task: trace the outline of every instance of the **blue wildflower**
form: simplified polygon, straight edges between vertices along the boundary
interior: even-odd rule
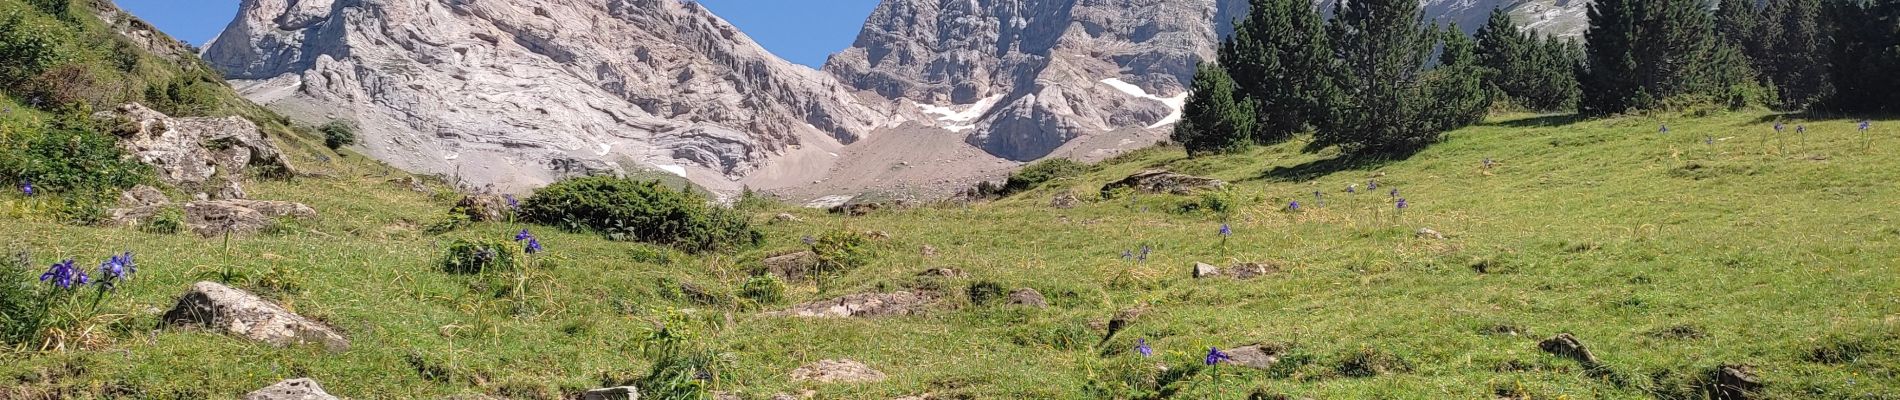
[[[1871,128],[1871,124],[1870,120],[1861,120],[1858,127],[1863,132],[1868,130]]]
[[[539,243],[537,238],[529,237],[524,247],[524,251],[528,254],[535,254],[541,252],[543,249],[542,245]]]
[[[1301,206],[1297,201],[1293,201],[1289,203],[1288,208],[1289,211],[1299,211]]]
[[[30,197],[35,195],[35,190],[33,185],[30,180],[23,180],[20,187],[24,195]]]
[[[1367,190],[1375,190],[1379,187],[1376,181],[1377,180],[1368,180]]]
[[[1228,224],[1223,223],[1220,228],[1219,234],[1224,237],[1232,235],[1232,232]]]
[[[1785,126],[1783,123],[1777,122],[1774,126],[1774,130],[1778,133],[1782,132],[1785,130]]]
[[[1357,192],[1357,186],[1359,186],[1355,183],[1356,184],[1351,184],[1346,188],[1346,192],[1350,194],[1356,194]]]
[[[504,194],[503,197],[507,202],[510,208],[514,210],[519,210],[519,203],[517,199],[513,196],[509,194]]]
[[[1213,366],[1223,361],[1232,361],[1232,359],[1229,355],[1222,352],[1217,347],[1210,347],[1209,351],[1205,357],[1204,361],[1205,365]]]
[[[1151,247],[1145,244],[1141,248],[1141,250],[1138,256],[1138,261],[1145,262],[1148,258],[1152,251]]]
[[[515,234],[514,240],[518,242],[520,241],[533,239],[534,237],[528,229],[522,229],[516,236]]]
[[[1401,210],[1406,209],[1409,205],[1406,199],[1401,198],[1396,201],[1396,208]]]
[[[1390,190],[1389,195],[1394,198],[1397,198],[1399,195],[1399,190],[1395,188],[1394,188]]]
[[[87,281],[87,277],[73,266],[75,260],[67,259],[51,265],[48,270],[39,277],[39,281],[48,282],[63,289],[70,289],[74,284],[76,278],[82,286]]]
[[[1130,250],[1124,250],[1120,258],[1125,261],[1134,259],[1134,253]]]
[[[1669,128],[1666,124],[1662,124],[1659,130],[1660,133],[1664,133],[1665,134],[1670,132]]]
[[[1145,342],[1145,338],[1140,338],[1136,347],[1136,349],[1144,358],[1153,356],[1153,351],[1151,347]]]
[[[1796,130],[1798,134],[1805,134],[1806,128],[1805,130],[1805,125],[1797,125],[1797,126]]]

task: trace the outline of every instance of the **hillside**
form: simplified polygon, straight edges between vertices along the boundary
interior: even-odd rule
[[[1769,138],[1775,115],[1735,114],[1704,117],[1638,117],[1578,122],[1559,117],[1508,117],[1450,133],[1447,141],[1405,160],[1347,168],[1298,150],[1301,140],[1229,156],[1186,159],[1178,148],[1154,148],[1106,161],[1093,171],[994,202],[936,205],[849,218],[789,207],[747,205],[768,236],[762,248],[699,256],[537,226],[484,222],[435,236],[425,228],[446,218],[451,200],[390,186],[365,166],[330,179],[259,183],[253,194],[311,204],[323,217],[227,242],[3,217],[12,251],[27,251],[34,272],[58,258],[98,259],[123,249],[139,254],[140,274],[67,335],[67,350],[0,354],[0,398],[232,397],[290,377],[314,377],[332,394],[354,398],[429,398],[483,394],[522,399],[553,398],[645,377],[652,359],[642,346],[663,322],[689,344],[714,350],[710,387],[749,399],[811,390],[815,398],[1147,398],[1128,389],[1156,383],[1172,398],[1244,398],[1251,392],[1315,398],[1695,398],[1722,366],[1746,366],[1764,386],[1758,399],[1900,397],[1899,231],[1894,226],[1900,164],[1892,122],[1876,121],[1870,149],[1847,120],[1805,121],[1806,137]],[[339,354],[312,347],[274,348],[212,333],[151,327],[193,281],[219,279],[263,293],[299,313],[339,328],[354,344]],[[792,284],[783,301],[756,304],[735,295],[763,257],[803,248],[801,238],[835,230],[883,231],[871,263],[831,279]],[[533,229],[547,249],[507,292],[491,292],[482,280],[437,271],[444,244],[455,238],[504,238],[523,228]],[[900,289],[940,295],[917,314],[874,318],[808,319],[763,315],[801,302]],[[1220,196],[1137,195],[1100,200],[1101,186],[1149,167],[1233,181],[1232,190]],[[793,369],[823,359],[856,359],[888,376],[870,384],[825,384],[790,380]],[[1274,369],[1200,368],[1206,348],[1256,344],[1279,351]],[[1006,291],[1028,286],[1047,296],[1048,308],[973,304],[966,292],[983,281]],[[1251,280],[1191,278],[1194,263],[1263,263],[1270,273]],[[1597,369],[1538,350],[1540,340],[1571,332],[1601,363]],[[1227,216],[1182,209],[1215,196],[1231,208]],[[1084,201],[1073,209],[1050,208],[1050,198],[1071,190]],[[920,277],[931,268],[960,269],[967,277]],[[1129,323],[1108,323],[1122,310],[1145,310]],[[1397,213],[1388,189],[1396,189],[1410,207]],[[1144,360],[1133,351],[1143,338],[1156,356]],[[1414,235],[1420,227],[1443,233],[1444,240]],[[1145,262],[1122,257],[1150,246]],[[801,221],[762,223],[789,212]],[[1105,340],[1107,325],[1126,325]],[[1217,234],[1224,218],[1233,236]]]

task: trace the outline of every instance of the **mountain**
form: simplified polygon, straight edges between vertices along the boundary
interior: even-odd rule
[[[1247,0],[887,0],[876,7],[854,44],[828,60],[821,71],[785,62],[697,3],[674,0],[618,0],[595,2],[368,0],[244,0],[238,17],[202,54],[248,97],[312,126],[339,119],[360,125],[366,153],[411,171],[444,175],[473,186],[493,184],[516,191],[575,174],[661,172],[679,175],[716,191],[733,192],[743,186],[809,198],[869,191],[919,191],[941,194],[996,175],[1024,162],[1049,157],[1097,159],[1162,141],[1179,114],[1196,63],[1211,59],[1219,41],[1247,9]],[[1529,25],[1569,35],[1580,34],[1583,0],[1426,0],[1426,11],[1435,19],[1475,29],[1493,7],[1508,7]]]
[[[1051,154],[1074,141],[1114,132],[1145,131],[1147,137],[1158,137],[1177,117],[1196,63],[1211,59],[1221,37],[1232,31],[1231,22],[1248,12],[1246,0],[886,0],[873,12],[853,46],[830,59],[823,70],[856,88],[899,99],[937,117],[938,127],[967,134],[968,143],[1012,160],[1034,160]],[[1563,35],[1581,35],[1584,0],[1422,0],[1428,17],[1475,30],[1494,7],[1506,7],[1530,26]],[[1332,1],[1318,0],[1315,6],[1330,11]]]
[[[891,112],[883,99],[863,99],[820,72],[776,58],[737,29],[695,3],[672,0],[615,0],[598,2],[369,0],[244,0],[237,18],[202,53],[248,97],[312,124],[336,118],[360,125],[368,154],[413,171],[445,175],[472,184],[519,190],[573,174],[663,172],[684,176],[715,189],[736,190],[744,177],[766,175],[801,181],[806,171],[771,171],[775,161],[831,152],[890,124]]]

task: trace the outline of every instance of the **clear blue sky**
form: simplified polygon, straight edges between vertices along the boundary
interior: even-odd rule
[[[772,52],[793,62],[818,67],[831,54],[846,48],[853,42],[865,19],[879,0],[698,0],[702,4],[740,28]],[[237,0],[114,0],[120,7],[152,23],[172,36],[194,44],[202,44],[215,37],[236,14]]]

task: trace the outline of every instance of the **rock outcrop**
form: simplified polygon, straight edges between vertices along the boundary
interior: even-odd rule
[[[253,122],[240,117],[198,117],[174,118],[139,104],[124,104],[114,111],[96,113],[95,118],[110,122],[119,138],[120,147],[135,158],[154,168],[160,181],[191,192],[216,194],[222,197],[242,196],[242,189],[233,189],[246,167],[257,166],[282,167],[281,155]]]
[[[1123,188],[1142,193],[1188,195],[1203,190],[1218,189],[1224,187],[1227,183],[1216,179],[1179,174],[1163,170],[1145,170],[1136,173],[1119,181],[1110,183],[1104,186],[1101,191],[1105,198],[1112,196],[1114,192]]]
[[[315,210],[305,205],[291,202],[252,200],[209,200],[186,203],[184,207],[187,227],[194,233],[206,237],[228,234],[237,235],[244,235],[257,233],[271,226],[284,218],[313,218],[318,215]]]
[[[236,18],[203,52],[205,59],[226,75],[245,96],[308,123],[353,119],[361,128],[361,147],[373,156],[410,171],[455,176],[472,185],[497,184],[504,190],[516,190],[573,174],[652,172],[672,173],[718,189],[738,189],[735,181],[777,158],[796,152],[857,141],[892,122],[887,100],[862,98],[823,73],[779,59],[697,3],[674,0],[613,0],[589,2],[371,0],[245,0]]]
[[[638,400],[640,396],[638,388],[631,386],[626,386],[622,387],[616,387],[595,389],[584,392],[581,397],[582,400]]]
[[[879,317],[908,315],[921,312],[923,308],[934,300],[929,294],[906,291],[899,291],[890,293],[865,293],[849,295],[834,299],[817,301],[800,304],[783,311],[773,312],[768,315],[814,318]]]
[[[343,351],[348,349],[349,341],[328,326],[295,314],[246,291],[207,281],[194,284],[189,292],[182,296],[174,307],[163,315],[163,320],[167,325],[195,327],[221,332],[254,341],[279,346],[319,344],[331,351]],[[313,382],[309,387],[316,388]]]
[[[316,381],[306,378],[300,378],[281,381],[277,383],[247,394],[243,398],[243,400],[337,400],[338,398],[325,392]]]

